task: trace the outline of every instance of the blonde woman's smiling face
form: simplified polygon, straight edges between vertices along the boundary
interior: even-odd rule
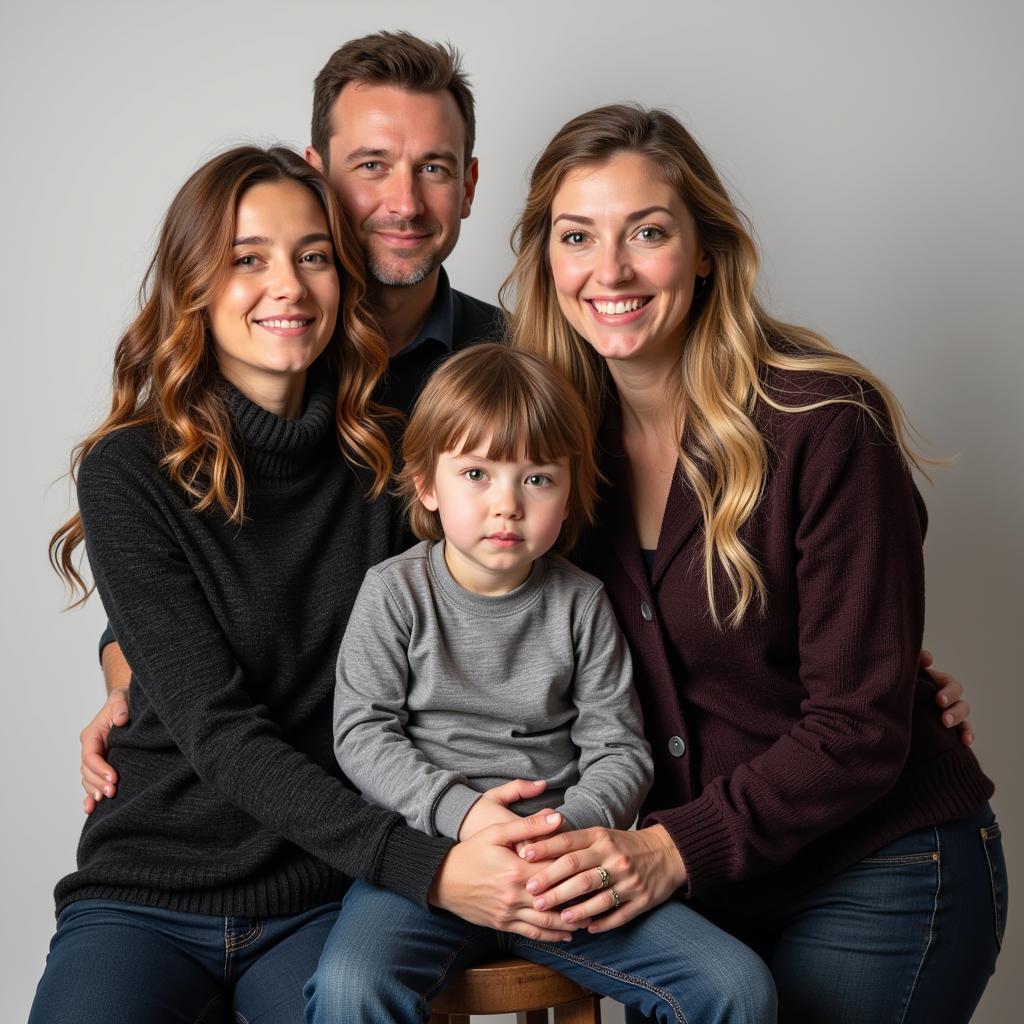
[[[697,278],[707,276],[712,266],[699,241],[695,224],[685,204],[646,156],[624,150],[602,164],[582,166],[568,173],[556,193],[551,210],[551,231],[548,253],[554,286],[562,314],[604,359],[659,361],[678,358]]]

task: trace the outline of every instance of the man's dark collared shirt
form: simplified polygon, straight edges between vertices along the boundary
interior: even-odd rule
[[[414,340],[390,360],[386,379],[382,382],[376,400],[408,414],[427,377],[446,357],[472,344],[483,341],[500,341],[503,334],[502,312],[495,306],[453,289],[443,267],[440,271],[436,295],[425,324]]]

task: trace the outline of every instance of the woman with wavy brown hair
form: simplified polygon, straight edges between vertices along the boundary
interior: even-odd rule
[[[131,722],[110,737],[110,760],[120,774],[120,798],[101,802],[84,826],[75,870],[56,886],[58,926],[32,1011],[32,1022],[149,1022],[214,1020],[231,1013],[250,1022],[302,1021],[302,985],[312,973],[349,877],[367,878],[423,904],[451,842],[408,829],[398,815],[364,803],[342,782],[332,749],[331,712],[337,644],[366,568],[396,552],[402,534],[385,488],[392,467],[387,415],[370,397],[386,365],[386,345],[365,305],[359,251],[326,180],[289,150],[241,147],[210,160],[189,179],[170,205],[149,273],[141,311],[116,347],[112,411],[72,455],[80,509],[52,538],[51,561],[82,601],[89,595],[75,558],[84,539],[97,589],[133,669]]]
[[[694,138],[667,112],[618,105],[591,111],[565,124],[539,158],[514,239],[517,261],[506,287],[515,344],[552,360],[580,389],[599,428],[606,484],[581,564],[604,581],[631,646],[655,764],[655,783],[636,832],[596,829],[564,834],[535,844],[527,856],[558,859],[529,882],[537,910],[559,907],[566,923],[592,918],[591,931],[614,930],[664,900],[682,898],[753,945],[773,969],[782,1021],[967,1021],[993,969],[1005,919],[1005,870],[998,829],[987,803],[993,787],[968,749],[942,728],[931,708],[935,683],[917,666],[925,616],[921,543],[927,519],[908,467],[919,465],[899,403],[876,376],[811,331],[773,319],[755,299],[758,257],[744,220]]]

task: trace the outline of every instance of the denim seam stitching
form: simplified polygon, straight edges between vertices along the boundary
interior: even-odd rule
[[[264,923],[262,919],[258,919],[241,937],[229,939],[232,952],[237,952],[258,941],[262,935],[264,928]]]
[[[912,1004],[916,988],[922,972],[924,964],[934,940],[935,927],[942,882],[941,849],[941,838],[937,827],[932,827],[935,837],[938,856],[934,861],[936,865],[936,881],[931,918],[929,924],[926,944],[922,953],[899,1024],[904,1024]]]
[[[982,846],[987,864],[992,896],[996,945],[997,952],[1001,952],[1002,940],[1000,934],[1002,930],[1001,925],[1001,915],[997,898],[995,877],[991,858],[988,847],[988,840],[998,838],[1000,834],[997,824],[979,830],[982,841]]]
[[[229,920],[226,916],[224,919],[224,960],[223,971],[225,985],[230,981],[231,944],[229,936]]]
[[[527,939],[521,939],[519,944],[525,945],[565,959],[614,979],[642,988],[663,999],[672,1009],[678,1024],[688,1024],[687,1019],[681,1007],[670,992],[642,978],[632,975],[628,975],[566,950],[556,949],[549,943],[540,943]]]
[[[453,950],[449,956],[441,965],[434,981],[420,997],[429,1013],[430,1004],[442,988],[456,959],[469,945],[471,936],[467,935],[464,941]]]
[[[194,1024],[201,1024],[207,1017],[212,1008],[220,1002],[220,993],[212,997],[204,1006],[194,1021]]]
[[[861,861],[862,864],[901,865],[910,865],[935,862],[939,856],[939,850],[931,852],[918,854],[896,855],[889,857],[880,857],[866,858]]]

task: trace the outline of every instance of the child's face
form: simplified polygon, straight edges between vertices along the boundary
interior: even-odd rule
[[[572,476],[567,457],[541,466],[524,458],[513,461],[496,461],[486,458],[491,438],[472,451],[451,451],[440,454],[432,486],[420,488],[419,497],[426,508],[439,513],[445,537],[446,562],[455,580],[466,589],[479,594],[501,594],[517,588],[528,577],[532,563],[555,544],[566,516]]]

